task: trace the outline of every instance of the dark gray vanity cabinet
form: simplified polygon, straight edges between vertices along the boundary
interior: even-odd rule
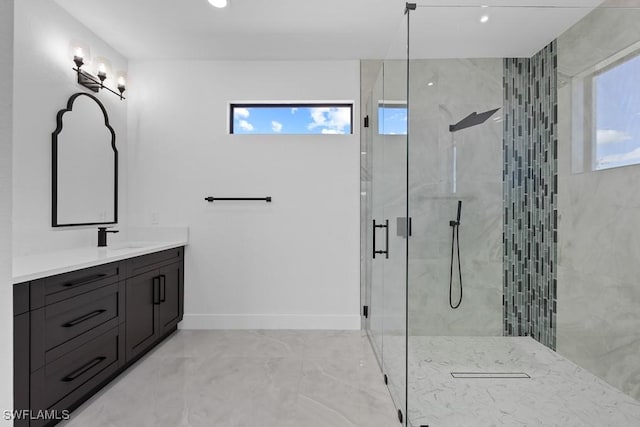
[[[175,330],[183,315],[184,263],[183,248],[176,248],[81,270],[14,285],[14,398],[16,411],[27,410],[28,417],[14,421],[16,426],[40,426],[56,424],[59,420],[50,417],[62,416],[64,410],[73,410],[147,351],[151,349]]]
[[[128,261],[128,270],[132,275],[126,281],[127,315],[126,340],[126,356],[128,360],[133,359],[147,351],[160,338],[174,330],[183,316],[184,280],[183,267],[184,263],[182,254],[183,248],[136,258]]]
[[[160,334],[163,335],[175,328],[178,323],[183,319],[184,295],[184,285],[183,262],[177,262],[164,266],[159,270],[161,281],[160,283],[161,287],[159,311],[159,316]]]
[[[127,307],[127,318],[130,320],[126,327],[126,358],[132,359],[148,350],[159,337],[158,318],[158,310],[157,305],[154,300],[157,298],[157,279],[158,275],[157,271],[151,271],[131,278],[127,279],[126,284],[127,299],[129,303]]]

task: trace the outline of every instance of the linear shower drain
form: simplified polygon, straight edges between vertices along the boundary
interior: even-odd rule
[[[523,372],[517,372],[513,373],[509,372],[451,372],[452,378],[473,379],[527,379],[531,378],[527,373]]]

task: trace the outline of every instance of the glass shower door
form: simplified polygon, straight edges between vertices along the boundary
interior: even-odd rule
[[[365,272],[365,304],[369,305],[369,316],[365,324],[402,425],[406,425],[406,333],[407,311],[406,288],[407,239],[410,227],[407,217],[407,69],[407,28],[405,15],[401,20],[387,56],[380,64],[380,69],[370,94],[363,107],[368,127],[364,128],[363,162],[363,203],[368,213],[361,218],[368,223],[364,236],[369,260],[363,261]]]
[[[381,67],[369,98],[365,107],[366,111],[365,115],[368,127],[364,128],[366,143],[366,147],[362,152],[363,162],[366,166],[366,170],[368,186],[366,193],[367,208],[368,216],[364,218],[367,236],[366,264],[369,272],[366,300],[369,308],[367,329],[381,369],[384,364],[384,334],[383,330],[385,305],[384,300],[384,268],[387,254],[381,253],[386,246],[386,234],[383,229],[378,227],[384,225],[384,201],[381,190],[384,185],[384,142],[382,136],[378,134],[377,99],[382,98],[383,88],[383,71]]]

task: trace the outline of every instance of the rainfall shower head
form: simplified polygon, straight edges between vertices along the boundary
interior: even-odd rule
[[[454,132],[471,127],[482,124],[498,111],[501,107],[496,109],[481,113],[474,112],[459,122],[453,125],[450,125],[449,128],[450,132]]]

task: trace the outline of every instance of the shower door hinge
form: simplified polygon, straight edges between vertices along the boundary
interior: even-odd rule
[[[366,318],[368,318],[369,314],[369,307],[365,305],[364,307],[363,305],[363,316]]]
[[[369,117],[368,115],[364,117],[364,128],[368,128],[369,126]]]
[[[406,238],[412,236],[412,219],[410,216],[408,219],[405,217],[397,217],[397,231],[396,233],[398,237]]]

